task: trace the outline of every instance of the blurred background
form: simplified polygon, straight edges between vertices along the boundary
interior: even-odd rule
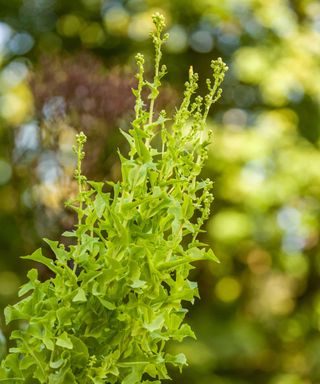
[[[63,203],[74,191],[72,176],[75,162],[71,149],[76,131],[83,130],[89,137],[86,149],[85,171],[89,178],[117,180],[120,176],[116,148],[127,150],[117,128],[128,129],[134,100],[130,89],[134,84],[134,55],[138,50],[150,58],[146,71],[150,74],[152,47],[148,38],[152,13],[159,11],[165,14],[170,38],[166,46],[164,59],[169,71],[158,107],[172,111],[179,98],[191,64],[200,75],[202,89],[209,72],[210,59],[221,56],[230,68],[223,86],[223,96],[212,112],[208,123],[214,132],[210,155],[203,177],[214,179],[214,202],[205,237],[222,264],[201,263],[191,277],[199,282],[201,297],[191,309],[188,318],[199,339],[169,346],[171,350],[186,353],[190,365],[180,374],[173,370],[174,383],[199,384],[320,384],[320,248],[319,243],[320,189],[320,3],[315,0],[67,0],[0,0],[0,330],[0,355],[5,353],[4,336],[11,331],[4,323],[2,314],[4,306],[17,300],[17,289],[26,279],[25,275],[31,264],[18,258],[43,245],[41,238],[61,239],[61,233],[73,225],[74,216],[64,209]],[[48,271],[41,270],[44,280]]]

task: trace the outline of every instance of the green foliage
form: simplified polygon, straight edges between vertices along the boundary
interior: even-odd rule
[[[78,183],[79,192],[75,200],[67,204],[77,212],[78,223],[74,231],[65,232],[64,236],[74,238],[74,244],[67,247],[55,241],[45,240],[55,255],[54,260],[44,256],[41,249],[24,258],[43,264],[52,271],[53,277],[44,282],[39,282],[37,269],[31,269],[28,274],[29,281],[19,290],[20,302],[5,309],[6,322],[24,320],[23,327],[12,332],[11,338],[16,343],[1,365],[0,382],[16,383],[85,384],[120,383],[127,384],[159,382],[168,378],[167,365],[171,364],[180,368],[187,364],[184,354],[172,355],[164,351],[168,340],[182,341],[186,336],[195,337],[190,327],[183,322],[187,310],[183,308],[182,301],[193,302],[198,295],[197,284],[187,279],[193,263],[198,260],[217,260],[211,250],[197,240],[203,222],[208,218],[212,196],[210,192],[211,180],[197,180],[206,157],[210,134],[206,129],[205,122],[210,107],[221,95],[220,86],[227,68],[221,59],[212,62],[213,82],[207,80],[208,94],[205,98],[193,96],[197,88],[198,75],[190,71],[182,103],[171,121],[163,110],[156,117],[153,109],[166,68],[160,66],[161,46],[168,36],[163,36],[164,18],[157,13],[153,18],[155,31],[152,36],[156,52],[154,80],[150,83],[144,79],[144,59],[141,54],[136,57],[139,69],[137,89],[133,90],[136,100],[135,110],[136,116],[129,132],[123,132],[130,146],[128,159],[120,154],[122,175],[122,180],[116,183],[90,182],[82,175],[81,162],[84,156],[83,148],[86,138],[82,133],[77,136],[77,145],[74,149],[78,160],[75,176]],[[147,110],[142,98],[144,86],[150,89],[150,106]]]

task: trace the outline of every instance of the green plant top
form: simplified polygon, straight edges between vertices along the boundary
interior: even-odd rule
[[[164,379],[168,379],[167,364],[172,364],[180,368],[187,364],[184,354],[172,355],[165,352],[165,345],[170,340],[180,341],[194,334],[189,326],[183,322],[187,310],[183,308],[182,301],[193,302],[198,295],[197,284],[187,279],[193,262],[200,260],[216,260],[214,253],[197,239],[204,221],[208,218],[212,196],[210,192],[213,183],[209,180],[197,180],[206,158],[211,132],[206,129],[206,119],[211,106],[222,95],[220,86],[227,68],[221,59],[212,61],[213,81],[207,80],[208,93],[204,98],[194,95],[197,89],[198,76],[191,68],[181,104],[172,119],[167,118],[165,111],[155,114],[154,107],[166,66],[160,66],[162,45],[169,35],[162,33],[165,26],[163,16],[157,14],[152,17],[156,30],[151,34],[155,48],[155,73],[152,83],[144,79],[144,58],[140,53],[136,57],[138,86],[133,91],[136,98],[135,117],[129,132],[122,132],[131,147],[127,158],[120,154],[122,180],[116,183],[87,181],[80,169],[84,154],[83,149],[86,138],[82,132],[77,137],[76,151],[78,162],[75,174],[80,191],[74,201],[67,203],[77,212],[78,222],[73,231],[65,232],[64,236],[74,238],[74,244],[68,247],[55,241],[45,240],[56,256],[54,260],[43,255],[41,249],[24,258],[44,264],[54,274],[48,281],[39,282],[37,269],[31,269],[28,274],[29,281],[19,290],[20,302],[5,309],[6,322],[22,320],[22,327],[12,332],[11,337],[15,344],[1,364],[0,383],[101,384],[109,383],[136,384],[160,383]],[[150,89],[148,109],[142,97],[143,88]]]

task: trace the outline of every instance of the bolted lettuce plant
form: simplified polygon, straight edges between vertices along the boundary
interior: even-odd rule
[[[52,271],[53,277],[44,282],[39,282],[37,269],[31,269],[28,274],[29,281],[19,290],[20,302],[5,309],[6,323],[22,319],[23,327],[12,332],[11,337],[15,344],[0,365],[0,383],[92,384],[139,384],[159,383],[168,378],[167,365],[172,364],[180,368],[187,364],[184,354],[172,355],[164,351],[168,340],[182,341],[187,336],[196,337],[184,320],[187,310],[182,307],[182,301],[193,302],[198,295],[197,284],[187,279],[193,263],[198,260],[216,260],[214,253],[197,239],[204,221],[208,218],[212,196],[210,192],[213,183],[209,180],[197,180],[206,157],[211,134],[205,125],[210,107],[221,95],[221,85],[227,68],[221,59],[212,61],[213,81],[207,79],[208,93],[204,98],[195,95],[199,76],[190,69],[182,103],[171,120],[164,111],[154,114],[154,107],[166,66],[160,66],[162,45],[168,37],[164,32],[164,17],[156,13],[153,18],[155,28],[152,37],[155,48],[155,73],[152,83],[144,79],[144,58],[140,53],[136,57],[138,68],[138,86],[133,91],[136,99],[135,118],[129,131],[123,133],[131,148],[126,158],[120,153],[122,180],[116,183],[88,181],[81,173],[81,164],[84,154],[83,149],[86,137],[80,132],[75,150],[78,159],[75,177],[78,183],[78,196],[68,204],[77,214],[78,222],[74,230],[63,234],[74,239],[73,245],[66,247],[58,242],[45,239],[55,255],[54,260],[44,256],[41,249],[23,258],[42,263]],[[142,97],[143,88],[148,88],[150,102],[147,109]]]

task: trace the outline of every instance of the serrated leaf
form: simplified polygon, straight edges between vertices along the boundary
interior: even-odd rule
[[[131,283],[130,287],[135,288],[141,288],[145,286],[146,285],[146,281],[141,280],[137,279],[135,280],[134,280],[132,284]]]
[[[164,316],[162,313],[156,317],[150,324],[145,324],[144,327],[145,328],[151,332],[161,329],[164,323]]]
[[[102,305],[109,310],[114,310],[116,308],[115,304],[114,304],[109,301],[102,298],[98,296],[97,297]]]
[[[36,285],[40,282],[37,279],[38,275],[38,271],[35,269],[31,269],[27,274],[28,279],[29,277],[29,282],[21,286],[18,292],[18,296],[20,297],[24,295],[30,291],[31,290],[35,289]]]
[[[21,320],[26,319],[26,317],[30,318],[27,316],[19,310],[14,306],[10,306],[10,305],[5,308],[4,313],[6,324],[8,324],[14,320]]]
[[[68,349],[72,349],[73,348],[73,344],[71,340],[66,332],[64,332],[59,336],[57,338],[56,344],[61,347],[64,348]]]
[[[64,246],[59,244],[59,242],[50,240],[51,239],[44,238],[43,240],[47,243],[57,258],[59,260],[63,262],[64,262],[69,259],[69,255],[64,248]]]
[[[57,266],[55,265],[53,260],[43,256],[42,251],[41,249],[38,249],[30,255],[24,256],[21,257],[21,258],[30,260],[38,262],[46,266],[51,270],[56,273],[59,273],[59,270]]]
[[[78,288],[76,292],[76,294],[73,298],[72,301],[75,302],[86,302],[87,300],[86,294],[84,290],[82,288]]]
[[[220,261],[213,252],[214,251],[210,248],[206,253],[206,258],[211,261],[216,261],[214,262],[220,263]]]
[[[195,333],[192,331],[191,327],[187,324],[182,324],[182,325],[174,334],[175,340],[179,341],[180,342],[186,337],[190,337],[194,339],[196,339]]]

